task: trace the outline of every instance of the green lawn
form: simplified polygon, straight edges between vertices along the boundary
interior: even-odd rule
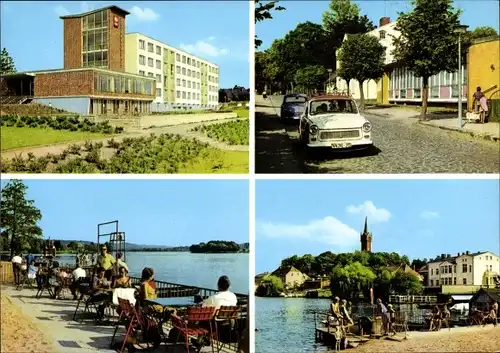
[[[240,109],[236,109],[232,110],[238,115],[238,118],[249,118],[249,109],[244,109],[238,108]]]
[[[34,128],[24,127],[20,128],[16,127],[1,127],[1,150],[5,151],[11,149],[52,144],[75,141],[83,141],[90,139],[109,136],[101,133],[79,132],[81,131],[74,132],[63,130],[59,130],[39,128]]]
[[[223,174],[249,174],[249,152],[233,151],[227,151],[211,149],[210,154],[198,158],[181,168],[180,168],[179,173],[188,174],[208,174],[212,173]]]

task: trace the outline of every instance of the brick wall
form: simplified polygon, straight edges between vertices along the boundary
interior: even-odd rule
[[[61,96],[84,95],[93,94],[94,71],[57,72],[51,73],[37,74],[34,81],[35,91],[35,96],[39,97],[50,96]]]
[[[108,48],[108,69],[116,71],[125,72],[125,16],[122,14],[109,9],[108,12],[108,27],[109,25],[108,40],[109,45]],[[115,24],[118,24],[118,27],[115,27]],[[118,20],[115,23],[115,18]]]
[[[64,20],[64,69],[69,69],[80,68],[82,65],[82,37],[81,18],[69,18]]]
[[[66,96],[83,95],[93,95],[107,97],[120,97],[141,98],[147,98],[154,99],[154,91],[152,95],[124,93],[102,92],[94,92],[94,71],[90,69],[83,71],[59,72],[36,74],[34,81],[34,89],[36,97]]]

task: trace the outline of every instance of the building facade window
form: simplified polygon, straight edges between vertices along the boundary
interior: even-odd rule
[[[184,90],[182,93],[182,99],[186,99],[186,93]]]
[[[161,93],[162,89],[161,88],[157,88],[156,91],[156,97],[161,97]]]
[[[181,61],[181,57],[179,53],[176,53],[176,61],[180,62]]]
[[[140,39],[139,42],[139,49],[140,49],[144,50],[145,48],[145,41]]]
[[[182,75],[186,75],[186,68],[183,67],[182,70]]]
[[[467,285],[467,279],[465,278],[463,278],[463,285]]]
[[[141,70],[139,70],[139,75],[145,76],[145,71]]]
[[[154,47],[153,43],[148,43],[148,52],[154,52]]]
[[[176,73],[179,74],[181,73],[181,67],[180,66],[176,66]]]
[[[156,46],[156,54],[161,55],[162,51],[160,46]]]
[[[186,57],[184,54],[182,57],[182,63],[184,63],[185,65],[186,61]]]
[[[176,91],[176,96],[177,98],[181,98],[181,91]]]
[[[82,17],[82,67],[99,67],[103,68],[108,66],[108,18],[107,9],[99,12]]]
[[[176,85],[179,86],[181,85],[181,81],[180,78],[177,78],[176,81]]]
[[[467,264],[463,264],[462,267],[462,273],[466,273],[467,271]]]
[[[162,77],[159,73],[158,75],[157,73],[156,78],[157,83],[161,83],[162,81]]]
[[[148,72],[148,77],[154,77],[154,74],[150,72]]]
[[[139,63],[140,65],[144,65],[146,64],[146,60],[145,56],[141,55],[139,57]]]
[[[161,69],[161,61],[160,60],[156,60],[156,67],[157,69]]]
[[[152,58],[148,58],[148,66],[150,67],[154,67],[154,60]]]

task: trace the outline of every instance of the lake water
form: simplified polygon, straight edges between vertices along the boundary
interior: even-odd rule
[[[328,347],[315,342],[315,334],[314,317],[316,312],[328,312],[331,300],[325,299],[283,298],[267,298],[255,297],[255,326],[259,331],[255,332],[255,345],[257,353],[271,352],[275,353],[322,352],[331,351]],[[424,315],[431,310],[419,309],[416,304],[407,305],[394,305],[395,310],[404,310],[412,322],[418,322],[423,320]],[[365,304],[353,305],[351,317],[355,320],[359,316],[372,316],[372,306]]]
[[[249,253],[227,254],[192,254],[188,252],[128,252],[126,255],[126,261],[130,269],[132,276],[140,277],[143,267],[150,267],[154,269],[157,280],[212,289],[216,289],[218,278],[222,275],[227,275],[231,281],[231,290],[236,293],[249,294]],[[62,254],[55,258],[61,263],[75,263],[75,255],[70,255]]]

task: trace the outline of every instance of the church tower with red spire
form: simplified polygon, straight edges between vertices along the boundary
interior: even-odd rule
[[[361,246],[361,251],[372,252],[372,235],[368,230],[367,217],[365,217],[365,220],[364,229],[360,236]]]

